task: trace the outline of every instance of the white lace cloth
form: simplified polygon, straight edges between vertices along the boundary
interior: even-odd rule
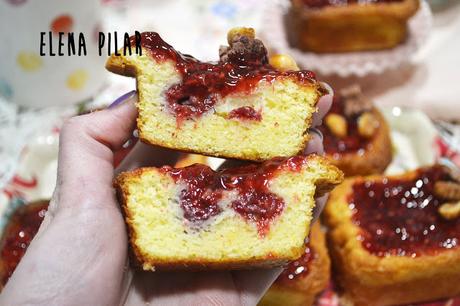
[[[0,189],[4,186],[12,176],[16,168],[22,150],[29,140],[36,136],[41,132],[46,131],[50,131],[54,125],[60,121],[65,111],[58,108],[50,108],[39,110],[24,110],[20,111],[17,106],[0,98]]]
[[[57,107],[49,107],[38,109],[30,109],[20,108],[14,104],[0,97],[0,191],[10,180],[20,164],[21,160],[21,153],[28,144],[45,139],[53,133],[58,131],[65,119],[76,114],[80,108],[76,105],[75,106]],[[134,80],[111,75],[109,85],[92,100],[84,105],[89,109],[107,105],[123,94],[135,88]]]

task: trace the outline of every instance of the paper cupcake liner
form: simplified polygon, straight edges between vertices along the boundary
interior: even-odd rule
[[[370,51],[330,54],[321,54],[310,52],[305,52],[290,46],[287,40],[285,25],[283,21],[284,17],[289,6],[289,0],[277,1],[265,7],[262,29],[262,34],[268,46],[278,53],[286,53],[294,57],[298,64],[303,67],[325,75],[337,74],[342,77],[345,77],[353,75],[361,77],[372,73],[379,74],[386,70],[398,67],[402,64],[408,62],[418,49],[424,44],[428,37],[432,24],[432,13],[426,1],[421,1],[421,5],[419,11],[408,21],[409,33],[407,40],[403,43],[392,49],[377,51]]]

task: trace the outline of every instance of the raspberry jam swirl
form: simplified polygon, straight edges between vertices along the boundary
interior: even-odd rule
[[[261,236],[265,235],[269,230],[270,222],[280,215],[285,207],[285,203],[283,199],[269,190],[269,182],[280,170],[299,171],[306,162],[307,157],[296,156],[286,159],[274,159],[261,164],[251,164],[215,172],[207,166],[198,164],[183,168],[174,169],[168,166],[161,168],[162,173],[167,173],[177,182],[186,186],[180,191],[179,202],[184,214],[184,218],[191,222],[202,222],[222,212],[219,202],[222,198],[224,191],[236,191],[236,197],[232,200],[230,207],[247,221],[255,223]]]
[[[438,211],[439,206],[446,202],[434,195],[434,184],[440,180],[449,180],[449,177],[439,165],[418,170],[416,177],[412,179],[393,179],[385,178],[378,180],[362,180],[355,183],[352,188],[352,192],[348,199],[349,207],[353,213],[352,220],[360,229],[360,237],[363,247],[373,254],[379,256],[392,255],[416,257],[425,254],[436,254],[441,251],[458,247],[460,236],[460,218],[449,220],[442,217]]]
[[[253,107],[248,106],[244,106],[233,110],[229,113],[229,118],[231,119],[236,118],[242,120],[262,121],[262,116],[260,111],[256,111]]]
[[[141,36],[141,44],[148,54],[158,62],[167,61],[174,61],[176,70],[182,75],[182,82],[174,85],[165,91],[165,95],[170,112],[180,121],[199,116],[213,109],[218,100],[230,94],[248,94],[262,81],[271,82],[278,78],[287,77],[296,81],[301,84],[311,84],[315,79],[313,72],[304,70],[281,72],[269,65],[265,48],[258,48],[243,50],[235,56],[230,56],[225,60],[214,63],[202,62],[189,55],[182,54],[169,45],[156,32],[143,32]],[[244,119],[253,119],[258,120],[258,116],[242,111],[235,114],[234,118],[240,116]]]
[[[3,234],[1,245],[1,259],[4,272],[0,281],[2,285],[5,285],[28,248],[29,244],[36,234],[42,222],[48,207],[48,201],[41,201],[22,206],[17,209],[11,217],[9,222]]]

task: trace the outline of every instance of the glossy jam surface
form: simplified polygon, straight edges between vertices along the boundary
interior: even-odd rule
[[[349,118],[344,115],[344,103],[342,98],[339,95],[335,96],[330,110],[328,114],[337,114],[346,118],[347,122],[347,135],[342,138],[335,136],[324,123],[319,128],[323,135],[323,143],[325,152],[331,155],[338,160],[342,154],[356,152],[363,154],[371,138],[364,138],[359,134],[357,124],[358,116],[354,116]]]
[[[271,82],[280,77],[290,77],[302,84],[310,84],[315,79],[315,75],[309,71],[295,71],[281,72],[269,65],[265,49],[262,51],[244,52],[229,57],[225,62],[209,63],[200,61],[188,55],[181,54],[168,44],[155,32],[143,32],[141,36],[141,44],[156,61],[165,61],[170,60],[174,62],[176,69],[182,76],[182,82],[167,89],[165,93],[169,108],[179,121],[199,116],[211,110],[219,98],[230,94],[251,92],[257,85],[261,81]]]
[[[313,249],[307,244],[305,252],[299,259],[288,264],[288,265],[283,271],[278,278],[276,282],[285,282],[287,283],[293,280],[295,280],[301,277],[305,277],[309,272],[310,268],[310,264],[316,255]]]
[[[361,228],[360,238],[365,249],[378,256],[392,255],[407,256],[418,256],[422,254],[435,254],[440,251],[457,247],[460,242],[460,218],[452,220],[446,220],[438,213],[438,209],[445,201],[433,195],[434,182],[449,179],[441,167],[435,167],[419,170],[417,177],[410,180],[389,179],[385,178],[379,181],[364,181],[355,183],[348,200],[349,206],[353,211],[353,222]]]
[[[246,220],[256,224],[260,235],[265,235],[269,229],[270,222],[282,213],[285,205],[284,200],[269,190],[269,183],[279,170],[299,171],[306,161],[305,157],[297,156],[286,159],[274,159],[261,164],[251,164],[244,166],[222,170],[217,172],[212,170],[207,166],[198,164],[183,168],[174,169],[170,167],[163,167],[162,171],[169,174],[176,182],[184,186],[179,195],[180,205],[184,212],[184,218],[192,222],[204,221],[220,213],[224,209],[219,206],[219,202],[226,191],[236,191],[236,196],[232,197],[232,202],[228,205]]]
[[[36,234],[42,222],[48,207],[48,201],[43,201],[20,207],[13,214],[3,234],[1,249],[1,259],[5,268],[5,272],[2,276],[1,282],[4,286],[14,271],[19,262],[25,253],[31,241]]]
[[[229,118],[235,118],[243,120],[261,121],[262,117],[261,113],[256,111],[254,108],[248,106],[244,106],[233,110],[229,113]]]
[[[349,4],[360,4],[364,5],[366,4],[383,3],[400,2],[404,0],[303,0],[304,4],[309,7],[316,8],[320,8],[328,6],[345,6]]]

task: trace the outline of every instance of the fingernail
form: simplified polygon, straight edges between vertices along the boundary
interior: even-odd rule
[[[116,99],[113,103],[108,106],[109,109],[121,104],[136,94],[136,90],[133,90],[123,95]]]
[[[321,140],[322,142],[323,138],[323,135],[321,131],[316,128],[310,128],[309,131],[311,133],[313,133],[317,135]]]
[[[334,92],[331,86],[328,84],[324,82],[320,82],[321,86],[328,92],[328,95],[334,95]]]

